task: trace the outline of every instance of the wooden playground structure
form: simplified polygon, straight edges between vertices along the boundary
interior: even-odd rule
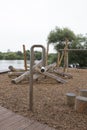
[[[64,49],[63,51],[62,49],[62,54],[60,57],[60,52],[58,52],[58,58],[57,63],[55,63],[48,65],[47,60],[48,54],[47,56],[46,48],[45,50],[44,46],[40,45],[34,45],[31,47],[30,62],[30,68],[27,64],[26,52],[25,45],[23,45],[24,59],[24,68],[25,68],[24,70],[20,69],[17,69],[12,66],[9,66],[9,69],[12,71],[8,73],[9,77],[17,77],[13,79],[12,78],[12,82],[16,84],[19,83],[24,80],[27,79],[29,80],[29,76],[31,72],[31,66],[34,66],[32,67],[33,71],[33,80],[37,80],[41,75],[47,76],[54,79],[58,82],[62,83],[66,83],[67,81],[63,78],[65,77],[70,78],[74,77],[69,73],[67,73],[66,68],[67,67],[68,69],[67,61],[68,57],[67,59],[68,52],[66,51],[67,47],[68,44],[66,42],[66,45]],[[34,64],[34,51],[35,50],[31,49],[36,47],[41,47],[42,49],[42,60],[41,60],[36,64]],[[59,68],[61,64],[61,62],[63,59],[64,57],[65,64],[63,69],[61,69]],[[44,69],[42,72],[42,68],[44,67]],[[61,51],[60,49],[59,51]]]
[[[68,49],[68,41],[66,41],[65,48],[63,49],[58,50],[58,58],[57,63],[55,63],[48,65],[47,60],[48,52],[46,52],[46,50],[44,46],[40,45],[34,45],[31,47],[30,54],[30,68],[27,64],[26,52],[25,45],[23,45],[24,59],[24,67],[25,69],[23,70],[14,68],[13,66],[9,66],[9,68],[11,71],[12,72],[8,72],[8,76],[12,78],[11,82],[17,84],[25,80],[28,80],[30,85],[29,88],[29,109],[32,110],[33,110],[33,82],[36,81],[44,75],[45,79],[47,77],[51,78],[55,80],[59,83],[62,83],[63,84],[67,82],[66,78],[73,78],[72,74],[68,73],[68,51],[75,51],[80,50],[78,51],[83,51],[82,49]],[[42,60],[41,60],[36,64],[34,64],[34,48],[35,48],[38,47],[42,48]],[[60,68],[61,68],[60,66],[63,59],[64,59],[64,66],[61,70]],[[62,51],[62,53],[60,56],[60,51]],[[83,49],[85,50],[84,51],[86,50],[87,50],[87,49]]]

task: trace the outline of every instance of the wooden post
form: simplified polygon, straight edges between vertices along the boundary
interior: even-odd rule
[[[80,96],[87,97],[87,89],[81,89],[80,92]]]
[[[68,50],[67,52],[68,46],[68,39],[66,39],[66,42],[64,50],[64,72],[67,72],[68,70]]]
[[[30,50],[30,81],[29,94],[29,102],[30,110],[33,111],[33,72],[34,58],[34,48],[37,47],[41,47],[42,49],[42,66],[45,67],[46,63],[46,58],[45,60],[46,56],[45,53],[46,55],[44,46],[40,45],[33,45]]]
[[[59,67],[60,56],[60,52],[58,52],[57,61],[57,67]]]
[[[25,45],[23,45],[23,49],[24,57],[24,65],[26,71],[27,69],[27,61],[26,54]]]
[[[60,57],[60,52],[58,52],[58,56],[57,63],[57,67],[59,67],[61,63],[64,56],[64,52],[63,51]]]
[[[47,43],[47,47],[46,56],[46,65],[48,65],[48,57],[49,47],[49,43]]]
[[[74,106],[75,102],[75,97],[77,96],[73,93],[67,93],[66,96],[66,104],[70,106]]]
[[[87,97],[77,96],[76,99],[75,106],[75,110],[78,112],[83,113],[87,113]]]

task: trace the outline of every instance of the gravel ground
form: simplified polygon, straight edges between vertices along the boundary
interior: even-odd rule
[[[80,70],[70,69],[69,72],[70,73],[73,75],[73,79],[66,79],[68,82],[64,84],[58,83],[54,80],[49,78],[40,77],[39,80],[34,82],[34,87],[33,85],[34,91],[34,99],[33,112],[31,112],[28,110],[29,106],[28,97],[29,86],[29,82],[28,81],[24,81],[19,84],[16,85],[16,84],[11,83],[11,78],[8,77],[8,74],[0,74],[0,105],[17,113],[22,115],[39,121],[55,128],[58,130],[87,130],[87,114],[81,113],[77,113],[74,108],[75,107],[70,107],[67,105],[66,104],[66,93],[71,92],[75,93],[78,97],[79,93],[79,90],[83,88],[87,89],[87,69],[82,69],[84,70],[78,69]]]

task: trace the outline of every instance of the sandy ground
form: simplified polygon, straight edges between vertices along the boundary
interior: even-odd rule
[[[33,112],[31,112],[28,110],[29,106],[28,96],[29,88],[29,82],[21,82],[21,83],[16,85],[16,84],[11,83],[11,78],[8,77],[8,74],[0,74],[0,105],[9,109],[17,113],[39,121],[55,128],[58,130],[87,130],[87,114],[81,113],[77,113],[74,108],[75,107],[69,107],[66,103],[66,93],[71,92],[75,93],[78,97],[80,89],[84,88],[87,89],[87,69],[79,70],[78,71],[72,69],[68,71],[73,75],[73,79],[66,79],[67,81],[68,82],[64,84],[58,83],[54,80],[49,78],[43,79],[45,78],[40,77],[39,80],[34,82],[34,101]]]

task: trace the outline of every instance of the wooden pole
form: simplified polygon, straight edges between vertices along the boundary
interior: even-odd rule
[[[66,51],[66,71],[68,71],[68,51]],[[68,49],[68,39],[66,39],[66,44],[67,48],[65,49]]]
[[[68,48],[68,39],[66,39],[66,41],[64,51],[64,72],[67,72],[68,70],[68,51],[66,51]]]
[[[47,43],[47,47],[46,58],[46,65],[48,65],[48,57],[49,47],[49,43]]]
[[[61,56],[60,57],[60,52],[58,52],[58,58],[57,63],[57,67],[59,67],[62,61],[64,55],[63,51]]]
[[[27,61],[26,54],[25,45],[23,45],[23,49],[24,57],[24,65],[26,71],[27,69]]]
[[[46,55],[44,46],[40,45],[33,45],[30,50],[30,81],[29,94],[29,102],[30,110],[33,111],[33,72],[34,58],[34,48],[37,47],[41,47],[42,49],[42,66],[45,67],[46,62],[46,58],[45,60],[46,56],[45,53]]]
[[[58,52],[57,61],[57,67],[59,67],[60,56],[60,52]]]

